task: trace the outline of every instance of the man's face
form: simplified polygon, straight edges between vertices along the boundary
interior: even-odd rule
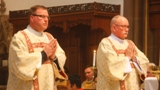
[[[35,14],[31,15],[30,18],[30,23],[33,29],[34,29],[39,32],[41,32],[47,29],[48,25],[49,15],[48,16],[48,11],[44,9],[40,8],[36,10]]]
[[[85,75],[87,80],[91,80],[93,77],[93,72],[91,68],[86,68],[85,71]]]
[[[119,38],[121,39],[125,39],[128,35],[129,29],[129,23],[127,19],[126,18],[122,18],[122,17],[118,19],[116,23],[112,25],[112,27],[114,35],[115,35]]]

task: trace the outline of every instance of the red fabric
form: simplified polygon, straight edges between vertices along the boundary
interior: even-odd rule
[[[62,71],[58,72],[65,78],[66,78],[66,76]]]

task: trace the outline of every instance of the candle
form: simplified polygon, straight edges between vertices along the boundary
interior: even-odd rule
[[[95,67],[96,55],[96,50],[94,50],[93,53],[93,67]]]

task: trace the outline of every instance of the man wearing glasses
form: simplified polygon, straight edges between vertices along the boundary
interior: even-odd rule
[[[32,7],[31,7],[29,11],[29,24],[26,29],[22,30],[21,30],[14,35],[10,44],[9,55],[9,75],[7,87],[7,90],[56,90],[55,83],[55,79],[56,81],[61,80],[63,80],[67,78],[66,74],[64,72],[63,66],[64,66],[66,58],[65,53],[59,45],[56,39],[50,34],[46,32],[43,31],[46,30],[48,26],[49,15],[46,7],[41,5],[36,5]]]
[[[97,67],[98,73],[97,90],[140,90],[140,80],[144,80],[146,76],[147,70],[147,66],[149,62],[149,61],[145,55],[136,47],[134,43],[130,40],[124,39],[128,36],[129,28],[129,24],[128,20],[124,17],[120,15],[117,15],[113,17],[111,21],[111,34],[110,36],[103,39],[102,40],[99,45],[97,52]]]

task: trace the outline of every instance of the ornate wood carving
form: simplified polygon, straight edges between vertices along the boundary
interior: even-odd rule
[[[107,18],[111,18],[112,16],[120,13],[120,5],[116,5],[100,3],[95,2],[93,3],[78,4],[72,5],[66,5],[62,6],[48,7],[48,10],[51,18],[50,21],[50,26],[54,25],[58,27],[62,27],[65,33],[71,27],[76,25],[80,23],[87,25],[91,25],[92,27],[92,29],[100,28],[104,29],[107,27],[105,27],[106,25],[99,24],[98,22],[102,20]],[[9,21],[14,24],[20,23],[25,25],[29,24],[25,22],[28,22],[28,9],[26,10],[10,11],[9,14]],[[17,27],[16,27],[14,28],[14,32],[16,32],[20,29]]]

